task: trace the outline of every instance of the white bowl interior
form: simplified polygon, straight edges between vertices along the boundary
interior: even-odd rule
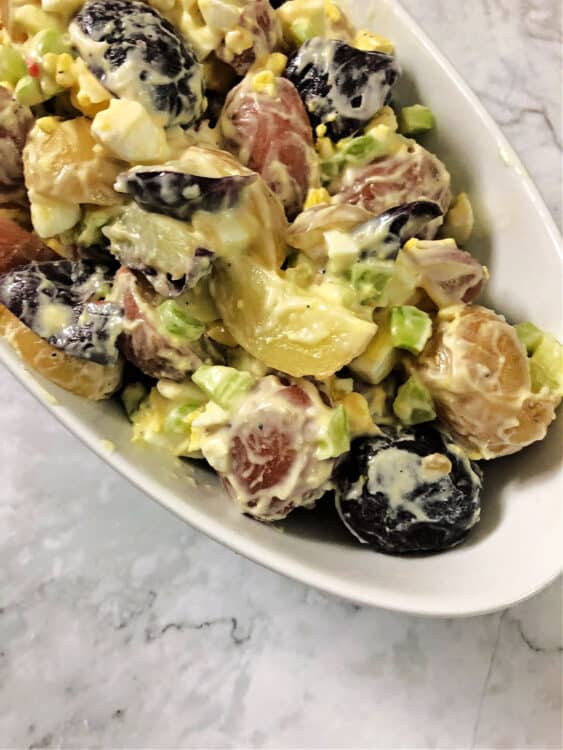
[[[560,464],[561,426],[551,429],[547,440],[518,455],[487,466],[482,522],[463,545],[442,555],[405,558],[384,556],[357,545],[339,525],[329,507],[312,513],[299,511],[278,527],[260,524],[238,514],[213,475],[197,466],[130,443],[130,427],[116,403],[93,404],[67,393],[28,372],[5,343],[0,342],[0,358],[60,420],[109,463],[168,509],[198,528],[242,554],[284,574],[357,602],[420,614],[458,616],[499,609],[527,597],[548,583],[560,573],[563,521]],[[398,91],[398,101],[427,103],[435,112],[440,126],[427,142],[450,166],[456,189],[469,191],[476,210],[478,229],[469,248],[492,272],[485,300],[514,320],[530,319],[557,334],[561,323],[561,263],[558,234],[552,220],[510,146],[470,92],[408,16],[395,3],[378,1],[367,11],[350,2],[348,9],[356,22],[394,39],[405,75]],[[109,453],[105,441],[115,443],[116,450]]]

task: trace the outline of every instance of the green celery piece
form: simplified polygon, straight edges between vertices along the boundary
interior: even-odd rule
[[[321,161],[321,171],[323,183],[328,184],[338,176],[344,167],[344,161],[340,155],[334,156],[327,160]]]
[[[182,306],[173,300],[167,300],[159,306],[158,311],[160,320],[165,329],[171,334],[182,338],[188,341],[193,341],[199,339],[205,330],[205,326],[198,320],[189,315]]]
[[[386,141],[376,139],[373,135],[367,134],[354,138],[347,142],[341,142],[338,147],[348,164],[359,165],[367,164],[377,158],[387,155],[390,147]]]
[[[3,44],[0,48],[0,81],[5,81],[13,86],[28,73],[24,59],[16,49]]]
[[[536,393],[547,387],[551,393],[558,397],[563,397],[563,347],[555,337],[549,334],[543,334],[542,340],[535,350],[532,356],[529,360],[530,371],[532,382],[532,389]]]
[[[41,58],[48,53],[61,54],[66,52],[70,53],[70,46],[63,34],[54,28],[40,30],[33,38],[31,44]]]
[[[319,442],[316,455],[319,460],[323,460],[337,457],[349,451],[350,447],[350,433],[348,416],[344,406],[340,405],[333,412],[327,425],[325,433]]]
[[[131,418],[148,394],[147,388],[140,382],[128,384],[123,390],[120,397],[128,417]]]
[[[101,230],[105,226],[116,216],[116,208],[109,208],[93,209],[87,208],[80,226],[80,231],[76,240],[77,244],[87,247],[96,245],[105,240]]]
[[[416,355],[421,353],[429,339],[432,333],[432,322],[430,316],[426,313],[413,306],[397,306],[392,309],[391,314],[391,336],[394,347],[405,349]]]
[[[224,409],[228,410],[237,402],[239,398],[250,390],[255,383],[255,379],[249,372],[242,372],[230,367],[203,365],[192,375],[192,381],[213,401]]]
[[[299,18],[291,23],[290,28],[291,34],[300,46],[310,39],[316,36],[314,25],[307,19],[303,18]]]
[[[20,78],[14,90],[14,96],[18,103],[27,106],[34,106],[42,102],[45,98],[38,80],[29,75],[26,75]]]
[[[544,333],[536,326],[530,322],[524,322],[514,326],[518,337],[527,350],[528,355],[532,355],[540,344],[544,335]]]
[[[341,173],[347,166],[362,166],[370,163],[374,160],[387,155],[390,149],[390,141],[383,139],[379,139],[370,134],[366,134],[353,138],[347,138],[340,141],[337,145],[337,152],[330,158],[321,162],[321,169],[324,182],[329,183]]]
[[[412,375],[398,390],[397,395],[393,403],[393,410],[395,414],[405,426],[411,426],[422,423],[432,421],[436,418],[436,414],[431,396],[427,389]]]
[[[166,433],[181,434],[186,434],[190,431],[188,426],[186,423],[186,417],[201,408],[201,403],[186,403],[175,407],[168,413],[164,422],[164,430]]]
[[[373,260],[369,262],[358,262],[353,265],[351,271],[351,281],[358,294],[360,304],[376,303],[380,300],[394,273],[394,263],[389,261],[381,261]]]
[[[432,111],[428,107],[417,104],[402,109],[398,119],[399,123],[399,129],[402,134],[408,136],[413,136],[425,133],[433,129],[436,124],[436,120]]]

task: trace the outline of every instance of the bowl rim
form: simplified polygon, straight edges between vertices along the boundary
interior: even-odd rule
[[[57,403],[17,355],[5,346],[0,346],[0,361],[52,415],[95,454],[145,494],[185,522],[242,556],[274,572],[342,599],[366,606],[382,608],[390,611],[425,617],[450,618],[472,617],[492,613],[525,601],[555,581],[563,570],[563,555],[560,563],[546,580],[537,582],[518,597],[508,596],[487,606],[475,607],[467,606],[455,609],[450,606],[418,603],[409,595],[368,588],[347,593],[342,590],[342,586],[331,574],[296,561],[274,549],[266,550],[260,542],[239,537],[220,521],[205,515],[154,479],[144,477],[133,463],[116,452],[108,452],[89,426],[71,410]],[[499,147],[514,166],[525,192],[542,220],[561,263],[563,259],[561,237],[554,220],[537,188],[508,139],[455,67],[431,40],[414,19],[399,3],[393,1],[393,12],[401,23],[421,42],[427,55],[437,62],[460,93],[468,102],[484,128],[493,135]]]

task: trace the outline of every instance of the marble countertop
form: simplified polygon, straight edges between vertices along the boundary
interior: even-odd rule
[[[0,448],[0,748],[340,748],[348,750],[363,748],[561,748],[561,581],[521,606],[493,615],[458,621],[420,619],[349,605],[287,580],[233,554],[172,517],[104,465],[43,410],[4,369],[0,373],[0,411],[4,428]],[[556,217],[560,221],[560,3],[556,0],[479,0],[463,3],[446,0],[403,0],[463,74],[514,143]]]

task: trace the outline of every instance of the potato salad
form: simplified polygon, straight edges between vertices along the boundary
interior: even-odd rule
[[[397,103],[396,88],[402,72],[400,50],[374,30],[356,29],[333,0],[14,0],[1,3],[0,48],[0,333],[32,370],[75,395],[94,400],[115,399],[139,444],[184,459],[208,462],[241,512],[263,522],[278,521],[297,511],[327,504],[354,539],[386,554],[441,551],[461,542],[479,521],[483,462],[514,453],[544,438],[563,395],[562,348],[554,336],[529,322],[510,321],[478,301],[490,273],[466,248],[474,223],[470,197],[451,181],[447,166],[425,147],[425,134],[438,126],[432,110],[419,101]]]

